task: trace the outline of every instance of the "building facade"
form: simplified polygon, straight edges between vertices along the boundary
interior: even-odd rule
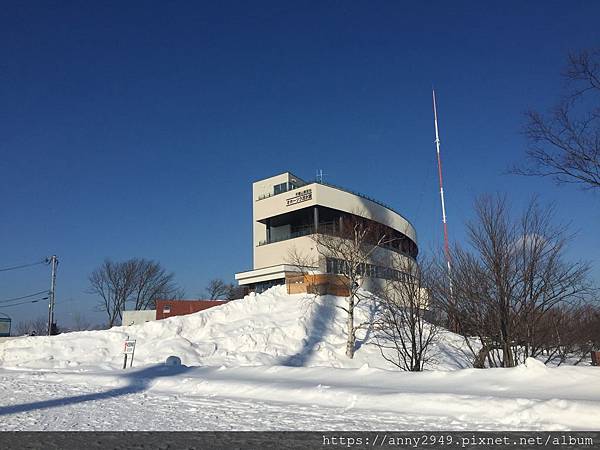
[[[239,284],[253,291],[261,292],[272,286],[287,283],[290,292],[290,280],[308,272],[299,268],[297,261],[292,258],[293,254],[302,255],[311,263],[305,267],[315,279],[321,279],[325,276],[336,285],[335,277],[343,275],[343,262],[326,256],[316,248],[315,234],[343,236],[344,225],[352,221],[360,220],[376,226],[392,238],[379,245],[372,261],[365,270],[364,289],[375,290],[387,279],[395,279],[403,276],[395,268],[399,259],[408,265],[417,258],[418,251],[416,231],[409,221],[390,207],[376,200],[340,187],[322,182],[307,182],[287,172],[253,183],[253,270],[237,273],[235,277]]]
[[[151,321],[159,320],[175,316],[179,316],[191,314],[227,303],[227,301],[215,300],[156,300],[156,309],[150,310],[139,310],[123,311],[122,322],[122,326],[136,325]]]
[[[227,303],[227,301],[215,300],[156,300],[156,319],[159,320],[170,317],[191,314]]]

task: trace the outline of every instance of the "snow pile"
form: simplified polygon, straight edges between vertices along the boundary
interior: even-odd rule
[[[287,295],[284,288],[274,288],[261,295],[254,295],[194,314],[128,327],[116,327],[110,330],[72,333],[49,337],[26,337],[0,343],[0,430],[312,430],[316,429],[473,430],[523,429],[536,430],[592,430],[600,428],[600,370],[595,367],[547,367],[532,358],[518,368],[502,369],[433,370],[422,373],[390,371],[395,368],[383,358],[372,342],[372,330],[363,330],[358,337],[358,349],[352,361],[345,356],[345,315],[336,305],[345,299],[327,296],[318,300],[300,295]],[[429,369],[453,369],[467,366],[461,337],[445,332],[434,349],[438,359]],[[122,370],[124,340],[128,337],[137,341],[133,369]],[[356,323],[367,321],[373,313],[366,302],[356,313]],[[168,357],[180,357],[182,365],[164,364]]]
[[[335,306],[344,302],[343,298],[328,296],[319,298],[303,295],[288,295],[284,287],[275,287],[262,294],[251,294],[242,299],[190,315],[171,318],[128,327],[115,327],[109,330],[69,333],[51,337],[41,336],[15,339],[0,344],[0,366],[30,368],[71,368],[94,367],[112,369],[122,367],[124,339],[136,339],[135,366],[162,363],[171,355],[180,356],[182,364],[189,366],[207,365],[232,367],[241,366],[323,366],[343,368],[358,368],[364,366],[391,369],[396,367],[383,359],[373,341],[372,330],[366,329],[358,333],[358,349],[352,361],[344,355],[346,338],[345,313]],[[462,337],[444,332],[434,352],[437,358],[430,368],[449,369],[468,367],[465,356],[460,350]],[[365,301],[356,312],[356,323],[368,321],[374,312]]]
[[[172,431],[195,430],[382,430],[597,430],[600,426],[600,372],[597,368],[569,366],[543,369],[537,365],[480,370],[431,371],[419,373],[395,372],[373,368],[343,369],[327,367],[202,367],[168,366],[161,364],[125,370],[100,370],[60,369],[54,370],[0,369],[0,430],[113,430],[159,430]]]

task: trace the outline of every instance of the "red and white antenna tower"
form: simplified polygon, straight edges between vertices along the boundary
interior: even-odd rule
[[[444,236],[444,249],[449,279],[450,279],[451,269],[451,262],[448,237],[447,224],[445,205],[443,184],[442,169],[440,151],[440,141],[439,137],[435,91],[432,89],[433,104],[435,135],[435,141],[437,154],[438,172],[440,190],[440,194],[442,213],[442,217]],[[452,285],[450,280],[450,293],[452,296]]]

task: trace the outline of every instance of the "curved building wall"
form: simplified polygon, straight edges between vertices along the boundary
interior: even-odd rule
[[[417,238],[416,231],[409,221],[397,213],[370,200],[340,189],[317,183],[312,183],[284,193],[259,200],[255,198],[254,209],[254,245],[265,239],[265,226],[259,221],[275,216],[312,206],[323,206],[367,218],[388,226],[404,234],[417,244]]]
[[[399,214],[385,207],[370,200],[346,191],[326,185],[316,183],[309,186],[315,186],[316,198],[316,203],[321,206],[325,206],[376,221],[380,223],[388,226],[404,234],[417,244],[417,238],[416,231],[412,225],[403,217]]]
[[[318,254],[316,251],[314,242],[310,236],[303,236],[297,238],[289,239],[264,245],[256,246],[254,250],[254,269],[264,268],[281,264],[293,264],[289,256],[291,250],[296,250],[303,255],[309,256],[316,266],[318,262]]]
[[[341,213],[341,217],[353,215],[368,219],[391,228],[402,235],[414,244],[414,248],[407,253],[403,247],[399,250],[379,248],[372,264],[389,265],[384,262],[398,257],[409,262],[414,260],[409,255],[415,256],[418,252],[416,231],[408,220],[398,213],[378,202],[338,187],[320,183],[308,183],[287,172],[253,183],[253,271],[237,273],[236,278],[242,284],[251,284],[255,282],[263,282],[272,275],[261,273],[277,266],[276,275],[281,278],[282,265],[292,264],[290,253],[293,250],[308,258],[314,267],[318,267],[320,272],[327,273],[326,258],[317,252],[316,245],[310,234],[323,225],[328,225],[327,213],[331,219],[332,211]],[[382,279],[365,280],[365,287],[373,289],[381,285]]]

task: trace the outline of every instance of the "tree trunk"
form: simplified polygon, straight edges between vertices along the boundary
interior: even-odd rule
[[[346,355],[348,358],[352,359],[354,355],[355,343],[354,317],[354,296],[352,295],[349,300],[348,307],[347,328],[348,338],[347,336]]]
[[[502,317],[500,324],[500,333],[502,348],[502,366],[506,368],[513,367],[515,366],[512,349],[511,348],[511,334],[509,333],[508,320],[506,317]],[[508,306],[504,308],[508,311]]]
[[[482,346],[478,353],[477,354],[475,359],[473,363],[473,367],[482,369],[485,368],[485,361],[489,354],[491,349],[491,345],[489,343],[483,342],[482,341]]]

